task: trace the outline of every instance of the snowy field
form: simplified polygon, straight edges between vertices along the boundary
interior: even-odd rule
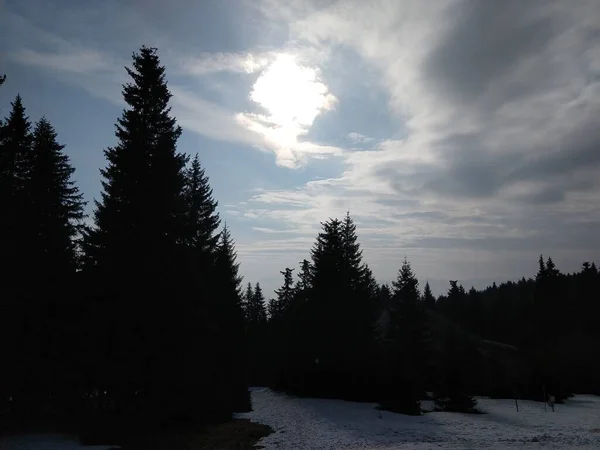
[[[564,405],[556,405],[555,411],[544,412],[544,404],[530,401],[519,401],[519,413],[515,408],[514,400],[501,400],[479,399],[479,407],[489,413],[482,415],[466,415],[455,413],[429,413],[419,417],[406,416],[383,411],[381,420],[374,404],[358,403],[335,400],[294,398],[263,388],[256,388],[251,391],[254,411],[237,416],[272,426],[275,432],[258,443],[266,449],[440,449],[494,449],[517,448],[533,449],[562,448],[600,449],[600,397],[590,396],[576,396]]]

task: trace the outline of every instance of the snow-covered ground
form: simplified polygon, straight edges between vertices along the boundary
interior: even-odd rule
[[[516,412],[514,400],[479,399],[479,407],[489,414],[477,415],[434,412],[418,417],[406,416],[383,411],[380,419],[374,404],[348,402],[337,400],[295,398],[274,392],[266,388],[253,388],[252,397],[254,411],[237,415],[273,427],[275,432],[258,442],[267,450],[274,449],[443,449],[523,448],[528,449],[551,448],[569,449],[573,448],[600,449],[600,397],[590,396],[577,396],[563,405],[556,405],[555,412],[545,412],[543,403],[528,401],[519,401],[519,412]]]
[[[28,434],[26,435],[0,436],[0,450],[108,450],[116,446],[82,446],[77,438],[58,434]]]

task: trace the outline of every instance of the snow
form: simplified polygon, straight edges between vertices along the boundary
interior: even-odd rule
[[[514,400],[479,399],[479,407],[489,414],[471,415],[455,413],[432,412],[418,417],[406,416],[383,411],[380,419],[374,404],[322,399],[296,398],[264,388],[252,388],[253,411],[236,416],[271,426],[276,431],[259,442],[266,450],[275,449],[446,449],[567,448],[600,449],[600,397],[580,395],[569,400],[563,405],[556,405],[555,411],[544,412],[544,403],[529,401],[519,401],[519,412],[516,412]]]
[[[80,444],[78,438],[59,434],[27,434],[25,435],[0,436],[0,450],[105,450],[119,448],[114,446],[84,446]]]

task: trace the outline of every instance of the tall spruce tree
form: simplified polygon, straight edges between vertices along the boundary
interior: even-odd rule
[[[241,288],[242,278],[239,274],[239,266],[235,249],[235,245],[226,223],[221,233],[216,255],[216,265],[215,286],[217,286],[216,299],[217,308],[215,318],[220,325],[218,334],[216,338],[219,345],[218,352],[218,363],[220,378],[220,385],[217,390],[220,394],[224,412],[230,416],[231,411],[250,411],[250,399],[247,382],[248,378],[246,355],[246,347],[244,325],[245,320],[242,305],[242,295]]]
[[[171,97],[164,72],[155,48],[142,47],[133,57],[132,68],[125,68],[132,81],[125,84],[122,91],[126,106],[116,125],[117,144],[104,152],[108,165],[101,170],[103,191],[94,211],[94,226],[86,232],[85,241],[87,276],[97,287],[92,295],[102,300],[101,316],[105,321],[107,347],[111,350],[97,354],[95,370],[89,372],[100,377],[96,384],[109,385],[116,403],[123,412],[135,407],[161,415],[174,415],[186,397],[181,393],[166,393],[183,362],[174,349],[185,349],[179,332],[181,318],[190,307],[185,301],[186,257],[181,244],[188,237],[186,226],[185,168],[186,157],[176,149],[181,130],[170,112],[169,101]],[[171,374],[163,370],[166,365],[171,365]]]
[[[220,220],[217,211],[218,203],[213,197],[212,189],[209,184],[209,179],[201,165],[199,155],[195,154],[190,166],[185,170],[185,182],[184,195],[187,203],[186,214],[188,245],[196,250],[196,254],[205,258],[202,262],[203,266],[209,264],[210,256],[214,254],[219,238],[218,229],[220,224]]]
[[[32,238],[34,242],[35,256],[33,264],[37,267],[43,285],[47,288],[50,283],[68,283],[77,269],[77,240],[81,231],[85,205],[82,195],[72,178],[75,170],[70,163],[69,158],[63,151],[64,146],[57,142],[57,134],[48,120],[43,118],[37,122],[33,135],[33,150],[31,160],[31,176],[29,189],[31,200]]]
[[[356,232],[356,226],[348,211],[341,225],[342,253],[343,275],[348,286],[353,292],[357,292],[362,287],[360,283],[364,280],[362,277],[365,272],[361,273],[363,269],[362,264],[362,253]]]
[[[0,223],[0,259],[2,266],[0,277],[0,304],[3,310],[0,316],[0,349],[4,357],[3,369],[0,375],[0,392],[4,399],[12,398],[10,409],[27,409],[35,394],[33,389],[39,356],[39,324],[36,320],[38,309],[33,297],[36,275],[29,272],[32,245],[31,234],[29,183],[32,139],[31,128],[21,97],[17,96],[11,104],[12,108],[0,130],[0,209],[2,216]]]
[[[390,323],[388,331],[388,357],[394,380],[390,386],[389,398],[385,403],[396,411],[416,415],[420,415],[420,399],[424,392],[423,380],[425,373],[428,351],[426,339],[427,329],[424,306],[420,300],[417,279],[408,260],[405,258],[396,280],[392,283],[393,289],[390,313]]]
[[[364,288],[364,268],[362,262],[362,256],[354,222],[348,213],[344,220],[331,219],[324,223],[311,252],[312,262],[312,293],[306,307],[306,327],[311,330],[306,339],[306,354],[312,354],[313,361],[319,360],[315,385],[319,389],[334,392],[346,398],[366,398],[368,387],[362,385],[369,376],[366,354],[370,344],[373,332],[372,304]]]
[[[25,294],[24,281],[30,261],[30,222],[29,218],[31,202],[28,187],[31,174],[31,160],[32,142],[31,125],[21,98],[18,94],[11,104],[12,108],[9,115],[1,129],[0,150],[0,206],[4,218],[0,223],[0,236],[4,265],[2,285],[15,296]]]
[[[75,363],[78,357],[75,346],[76,338],[74,334],[79,318],[73,301],[77,291],[75,275],[79,264],[77,247],[84,216],[84,200],[72,178],[75,170],[71,165],[68,157],[63,151],[64,146],[57,142],[57,134],[48,120],[43,118],[37,122],[33,134],[33,146],[30,177],[27,188],[30,201],[29,227],[31,248],[30,271],[35,274],[36,286],[35,296],[39,321],[38,328],[42,338],[39,342],[40,362],[39,373],[44,373],[41,382],[52,395],[54,406],[64,406],[67,399],[73,402],[76,398],[72,373],[79,373]],[[43,394],[39,401],[49,401]]]

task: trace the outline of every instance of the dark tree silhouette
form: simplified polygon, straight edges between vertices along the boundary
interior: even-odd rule
[[[259,283],[257,283],[251,292],[246,309],[246,318],[248,326],[257,328],[266,324],[267,316],[265,305],[265,301],[263,293]]]
[[[280,272],[284,277],[284,279],[282,287],[276,290],[276,298],[269,301],[269,318],[275,318],[282,314],[285,310],[289,308],[293,301],[295,293],[294,283],[292,273],[294,269],[286,268],[285,271]]]
[[[35,284],[29,270],[32,253],[30,207],[31,203],[28,189],[31,172],[31,148],[32,144],[31,125],[26,114],[20,95],[11,104],[12,108],[8,117],[0,129],[0,208],[2,215],[0,222],[0,242],[2,267],[0,282],[0,297],[4,311],[0,314],[0,348],[5,356],[0,381],[3,396],[2,401],[12,397],[11,409],[24,411],[33,400],[32,393],[39,356],[39,349],[35,346],[40,339],[36,326],[38,325],[33,288]],[[31,351],[31,357],[25,356]]]
[[[425,390],[423,383],[426,367],[426,361],[429,351],[426,340],[427,332],[424,306],[420,300],[418,281],[412,270],[410,263],[405,258],[396,280],[392,283],[393,289],[390,312],[390,322],[386,339],[388,343],[387,358],[389,362],[391,378],[386,400],[382,405],[388,409],[417,416],[421,413],[420,402]]]
[[[423,292],[423,299],[425,306],[433,310],[435,308],[435,304],[436,300],[433,294],[432,293],[430,286],[428,282],[426,282]]]
[[[30,164],[30,176],[27,188],[30,204],[28,232],[31,249],[29,270],[36,275],[37,282],[33,293],[39,320],[38,328],[42,339],[36,346],[40,354],[38,374],[42,374],[39,384],[38,401],[51,401],[44,397],[50,392],[54,402],[65,403],[67,395],[70,402],[75,402],[74,380],[71,374],[77,372],[74,360],[78,355],[74,349],[75,328],[78,321],[75,277],[78,266],[78,241],[82,227],[85,203],[73,179],[74,169],[69,162],[69,158],[63,151],[64,146],[57,142],[57,134],[48,120],[42,117],[36,124],[33,135],[33,148]]]

